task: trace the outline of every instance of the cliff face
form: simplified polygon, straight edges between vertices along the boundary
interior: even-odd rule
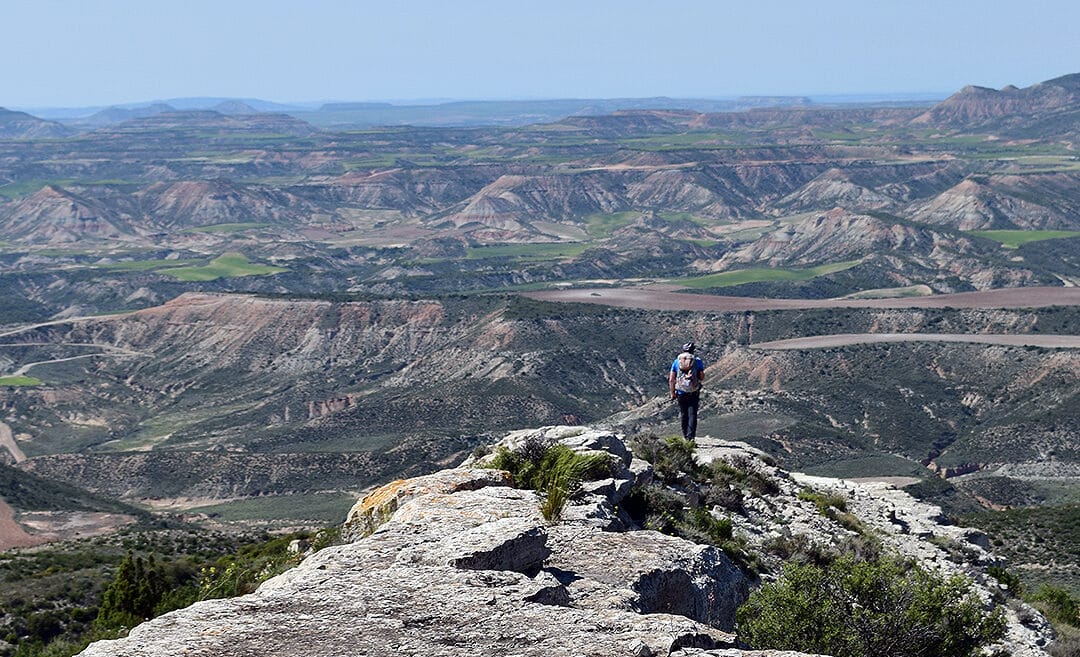
[[[751,581],[719,549],[650,531],[634,530],[618,507],[634,483],[651,479],[651,465],[634,459],[617,435],[581,427],[557,427],[511,434],[502,443],[512,447],[532,438],[560,441],[580,453],[609,452],[616,464],[614,477],[586,484],[556,524],[543,520],[535,493],[511,488],[507,472],[466,466],[386,485],[359,502],[350,513],[343,532],[354,542],[323,550],[307,558],[299,567],[266,582],[256,593],[235,599],[206,601],[138,626],[128,638],[92,644],[83,657],[229,656],[490,655],[703,655],[720,656],[797,654],[741,651],[732,633],[735,608],[747,598]],[[724,459],[750,467],[777,483],[770,492],[749,503],[737,531],[754,546],[782,531],[807,534],[810,540],[831,542],[842,532],[795,494],[806,485],[838,491],[852,499],[850,511],[872,527],[887,543],[937,569],[976,576],[976,589],[991,605],[993,596],[978,568],[992,558],[973,542],[979,535],[941,528],[935,510],[889,488],[822,479],[799,480],[766,464],[746,445],[705,439],[695,455],[701,461]],[[1011,614],[1007,645],[1013,656],[1042,657],[1048,631],[1038,615],[1027,609],[1025,627]],[[969,556],[964,563],[941,556],[945,534]]]

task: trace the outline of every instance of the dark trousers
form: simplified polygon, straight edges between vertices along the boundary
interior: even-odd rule
[[[697,414],[700,396],[700,392],[695,392],[691,393],[681,393],[677,394],[677,400],[679,407],[682,433],[685,440],[694,440],[696,436],[697,418]]]

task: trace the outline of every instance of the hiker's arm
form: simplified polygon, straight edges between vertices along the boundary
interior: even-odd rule
[[[676,373],[673,369],[669,374],[669,389],[671,399],[676,399],[675,381],[676,383]]]
[[[702,366],[698,371],[699,386],[704,383],[705,377],[705,369],[703,365]]]

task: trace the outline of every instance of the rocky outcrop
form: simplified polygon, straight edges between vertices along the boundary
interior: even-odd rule
[[[548,444],[557,441],[581,453],[607,453],[613,462],[610,478],[585,484],[557,523],[544,520],[536,493],[511,487],[509,473],[480,466],[491,457],[471,457],[460,467],[380,487],[355,505],[343,528],[350,543],[325,549],[307,558],[300,566],[264,583],[254,594],[227,600],[205,601],[140,625],[127,638],[93,644],[82,653],[83,657],[232,656],[305,656],[494,655],[673,655],[680,657],[797,657],[801,652],[744,650],[731,633],[736,609],[747,597],[750,581],[719,549],[636,527],[618,508],[633,484],[652,480],[651,465],[634,458],[617,434],[583,427],[550,427],[511,433],[500,444],[512,450],[536,441]],[[722,460],[772,484],[732,516],[739,537],[764,555],[768,544],[786,537],[833,545],[857,531],[876,536],[889,549],[939,571],[973,578],[976,592],[989,606],[1001,597],[1000,585],[981,573],[995,561],[981,532],[946,525],[939,508],[917,502],[888,483],[863,483],[783,472],[750,445],[702,438],[694,456],[701,464]],[[1008,607],[1008,633],[1002,645],[1015,657],[1042,657],[1051,632],[1040,615],[1018,602]],[[842,524],[823,512],[802,491],[831,495],[852,516]]]
[[[352,511],[345,530],[356,542],[321,550],[294,569],[264,583],[256,593],[235,599],[206,601],[142,624],[124,639],[94,643],[81,654],[85,657],[214,656],[304,656],[493,655],[507,651],[526,656],[571,655],[669,655],[684,649],[735,649],[735,640],[730,631],[734,609],[747,595],[747,579],[719,550],[650,531],[622,532],[603,531],[627,487],[613,480],[594,485],[568,508],[563,521],[553,525],[543,519],[535,493],[508,487],[504,472],[464,467],[385,486],[361,501]],[[616,478],[630,476],[630,455],[616,435],[600,431],[556,427],[538,432],[587,452],[609,445],[620,466]],[[521,432],[507,437],[510,442],[524,438]]]

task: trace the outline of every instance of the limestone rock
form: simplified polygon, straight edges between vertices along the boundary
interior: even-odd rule
[[[382,486],[359,501],[349,512],[342,530],[343,537],[347,540],[354,540],[370,534],[393,514],[403,503],[417,496],[432,493],[452,493],[464,490],[471,490],[493,485],[508,486],[512,483],[508,474],[501,471],[481,468],[446,470],[431,475],[405,480],[398,480]]]
[[[746,597],[747,583],[719,551],[651,531],[606,533],[595,522],[568,520],[552,525],[543,520],[535,493],[506,487],[506,472],[461,468],[387,485],[368,496],[349,513],[351,543],[322,549],[291,570],[264,583],[255,593],[234,599],[205,601],[139,625],[127,638],[94,643],[81,654],[85,657],[294,657],[396,657],[407,654],[459,657],[511,653],[525,657],[560,655],[664,655],[683,649],[735,648],[734,636],[720,628],[730,627],[735,601]],[[619,487],[603,485],[588,495],[592,503],[569,508],[614,508],[603,493],[615,494]],[[591,438],[575,447],[591,450]]]
[[[618,436],[580,427],[552,427],[510,434],[502,444],[519,446],[531,437],[562,442],[579,451],[610,450],[625,467],[612,479],[592,483],[568,505],[559,523],[545,522],[536,493],[510,488],[506,472],[474,467],[483,461],[471,458],[466,466],[383,486],[361,501],[349,514],[347,533],[354,542],[321,550],[245,597],[202,602],[140,625],[125,639],[94,643],[81,654],[85,657],[398,657],[411,654],[450,657],[504,654],[537,657],[554,655],[716,657],[802,657],[800,652],[740,650],[732,633],[736,607],[748,597],[750,582],[721,550],[652,531],[609,531],[628,527],[616,504],[634,479],[652,474],[647,463],[632,460]],[[853,533],[797,495],[805,487],[842,497],[848,512],[892,550],[921,560],[928,567],[973,578],[977,594],[989,603],[998,590],[983,572],[994,559],[981,545],[980,534],[943,524],[940,509],[917,501],[888,484],[813,477],[780,471],[748,445],[699,438],[698,461],[726,460],[771,481],[768,493],[745,499],[746,513],[731,515],[734,528],[752,550],[788,535],[829,545]],[[1042,657],[1053,632],[1037,612],[1014,600],[1006,611],[1009,628],[1001,646],[1015,657]]]

